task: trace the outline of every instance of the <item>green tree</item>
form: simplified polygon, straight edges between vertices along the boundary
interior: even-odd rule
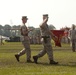
[[[11,26],[7,24],[4,26],[4,36],[6,36],[10,37],[11,36],[11,32],[10,29],[11,31]]]
[[[0,35],[3,35],[4,31],[3,32],[3,27],[4,26],[0,25]]]
[[[50,30],[55,30],[56,28],[55,29],[54,25],[50,24],[49,27]]]

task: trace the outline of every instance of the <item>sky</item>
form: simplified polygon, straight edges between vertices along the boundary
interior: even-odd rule
[[[21,18],[22,16],[26,16],[28,17],[27,26],[32,26],[36,28],[40,26],[39,25],[42,21],[42,15],[44,14],[48,14],[49,16],[48,24],[50,25],[51,24],[55,26],[57,30],[58,29],[59,29],[63,27],[71,27],[72,24],[76,24],[76,0],[0,0],[0,24],[4,26],[6,24],[10,24],[11,26],[15,25],[19,25],[22,24]]]

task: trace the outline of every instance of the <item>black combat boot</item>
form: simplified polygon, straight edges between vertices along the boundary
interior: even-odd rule
[[[18,62],[19,62],[19,55],[17,54],[15,54],[15,57]]]
[[[34,62],[37,64],[38,57],[37,56],[33,56]]]
[[[50,60],[50,64],[58,64],[58,62],[53,61],[55,60]]]

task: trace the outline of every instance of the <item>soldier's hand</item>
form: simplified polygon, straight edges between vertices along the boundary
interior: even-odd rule
[[[33,31],[33,29],[29,29],[28,32]]]
[[[44,22],[44,23],[48,21],[48,17],[46,17],[43,22]]]
[[[58,39],[58,37],[57,36],[53,36],[53,39],[57,41]]]
[[[55,36],[56,39],[59,39],[57,38],[59,37]]]

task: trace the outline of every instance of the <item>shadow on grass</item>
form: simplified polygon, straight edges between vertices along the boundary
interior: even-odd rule
[[[11,66],[9,65],[14,66],[12,65],[17,66],[19,66],[24,65],[22,66],[26,65],[24,66],[29,65],[27,66],[32,65],[30,66],[34,65],[32,66],[38,65],[36,66],[41,66],[41,65],[46,67],[47,66],[56,66],[61,67],[59,66],[70,67],[76,67],[76,62],[72,62],[64,63],[52,64],[50,64],[46,62],[38,62],[38,64],[34,63],[35,62],[31,63],[27,63],[26,61],[24,62],[11,61],[7,61],[1,62],[0,60],[0,66]]]
[[[48,66],[67,66],[72,67],[76,67],[76,62],[69,62],[68,64],[60,63],[56,64],[52,64],[39,62],[38,63],[37,65],[41,65]]]

